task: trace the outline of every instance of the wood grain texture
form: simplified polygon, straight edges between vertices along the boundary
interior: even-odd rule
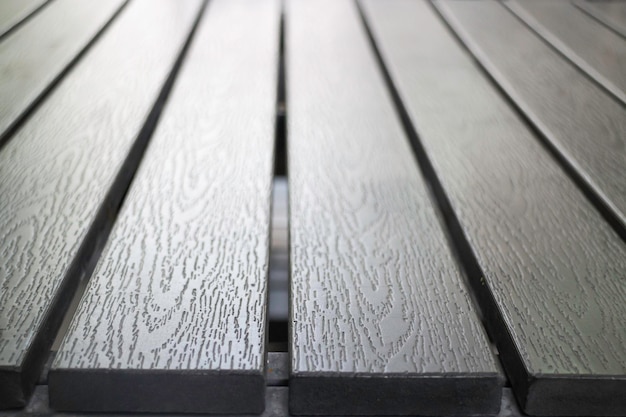
[[[228,413],[262,413],[265,394],[265,346],[270,219],[280,15],[279,2],[272,0],[213,0],[194,40],[162,117],[124,203],[110,237],[53,364],[49,380],[52,406],[57,409],[85,411],[129,411]]]
[[[457,8],[459,17],[458,31],[474,55],[517,106],[543,135],[547,142],[561,157],[578,179],[590,189],[595,197],[614,217],[619,228],[626,231],[626,108],[615,100],[557,53],[503,7],[497,4],[484,4],[480,2],[473,2],[471,7]]]
[[[626,246],[544,149],[459,44],[427,3],[404,0],[391,0],[383,4],[373,1],[364,2],[367,16],[382,54],[418,134],[424,150],[437,175],[440,186],[445,192],[451,214],[449,224],[460,251],[466,260],[471,281],[490,323],[503,362],[521,403],[530,414],[567,415],[624,414],[626,403],[622,394],[626,386],[626,330],[622,321],[626,313]],[[490,12],[492,2],[436,2],[456,28],[461,15],[471,14],[482,27],[501,21],[510,32],[515,30],[504,18],[497,18]],[[506,34],[498,33],[501,42],[506,42]],[[509,13],[494,2],[493,7]]]
[[[538,34],[582,70],[604,87],[607,91],[626,104],[626,40],[578,9],[570,1],[550,0],[530,0],[516,1],[510,0],[503,3]]]
[[[56,0],[27,22],[17,31],[11,34],[0,42],[0,145],[8,139],[14,128],[62,75],[70,68],[80,54],[102,30],[125,2],[125,0]]]
[[[622,0],[586,1],[588,0],[574,0],[573,3],[582,10],[612,30],[626,39],[626,3]]]
[[[201,2],[191,0],[173,3],[168,0],[144,0],[132,3],[98,43],[20,130],[0,153],[0,257],[4,260],[0,265],[0,403],[3,407],[22,405],[30,385],[38,378],[39,371],[62,315],[61,305],[70,298],[86,261],[76,255],[87,255],[90,243],[85,238],[112,218],[116,197],[118,203],[127,185],[114,182],[121,169],[130,170],[126,159],[187,37]]]
[[[1,39],[17,27],[43,6],[51,0],[4,0],[0,2],[0,39]]]
[[[401,414],[444,415],[464,413],[497,413],[500,393],[497,367],[446,240],[376,62],[354,3],[340,0],[316,1],[296,0],[288,3],[286,44],[288,99],[291,296],[291,356],[290,411],[295,414]]]

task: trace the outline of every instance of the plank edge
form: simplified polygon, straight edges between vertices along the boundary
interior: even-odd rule
[[[500,373],[460,374],[453,376],[443,376],[399,374],[388,375],[382,374],[367,377],[350,375],[342,376],[321,376],[311,373],[307,376],[292,373],[289,382],[289,410],[291,414],[298,415],[463,415],[471,414],[495,415],[500,411],[503,381]]]
[[[51,369],[49,377],[49,388],[50,408],[59,411],[104,412],[164,412],[261,414],[265,408],[265,378],[262,370],[243,372],[168,370],[130,370],[84,369],[77,370],[63,369]]]

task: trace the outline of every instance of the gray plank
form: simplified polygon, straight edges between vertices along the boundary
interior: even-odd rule
[[[79,411],[233,413],[262,413],[265,404],[266,312],[275,111],[277,80],[280,10],[278,0],[213,0],[192,44],[161,119],[127,195],[103,253],[56,356],[49,377],[51,405],[55,409]]]
[[[16,28],[50,1],[51,0],[4,0],[0,2],[0,39],[1,39]]]
[[[372,415],[417,414],[421,415],[496,414],[500,403],[500,376],[483,329],[474,310],[419,171],[379,71],[354,2],[339,0],[296,0],[288,3],[286,34],[287,82],[291,289],[291,341],[290,411],[294,414],[353,414]]]
[[[468,8],[455,7],[459,11],[455,27],[477,59],[530,121],[542,134],[547,144],[559,154],[561,159],[577,178],[606,210],[620,232],[626,237],[626,115],[626,108],[564,59],[503,7],[497,4],[484,4],[477,2]]]
[[[145,137],[138,136],[189,33],[200,6],[198,1],[143,0],[132,3],[99,42],[19,131],[0,153],[0,255],[3,260],[0,266],[0,404],[2,408],[22,405],[43,364],[66,306],[103,228],[110,223],[140,155]]]
[[[622,0],[610,0],[596,1],[574,0],[574,4],[594,18],[625,38],[626,38],[626,2]]]
[[[530,27],[583,71],[594,79],[619,100],[626,105],[626,40],[601,24],[574,6],[571,2],[558,0],[530,0],[516,1],[510,0],[503,3]]]
[[[498,346],[499,353],[517,396],[527,413],[543,415],[605,415],[626,413],[626,329],[622,323],[626,313],[626,245],[605,221],[542,146],[459,44],[428,3],[405,0],[389,0],[382,5],[374,0],[364,3],[375,38],[419,139],[414,142],[436,174],[430,178],[447,215],[448,224]],[[436,2],[455,27],[462,15],[472,16],[482,28],[499,21],[505,29],[497,35],[502,43],[507,41],[506,34],[515,30],[505,18],[494,14],[494,9],[512,17],[500,4],[488,2]]]
[[[27,22],[17,31],[12,33],[0,42],[0,121],[0,146],[10,137],[15,128],[26,115],[45,94],[64,74],[107,25],[126,0],[109,0],[95,1],[73,0],[56,0]]]

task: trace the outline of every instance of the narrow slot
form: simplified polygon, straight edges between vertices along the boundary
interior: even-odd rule
[[[278,82],[276,112],[276,131],[275,158],[274,173],[275,177],[287,177],[286,148],[286,94],[284,48],[284,12],[281,12],[280,29],[278,69]]]
[[[283,9],[281,13],[280,28],[276,114],[274,174],[272,198],[271,237],[268,309],[269,314],[268,339],[269,339],[268,350],[276,352],[286,352],[288,343],[289,272],[288,251],[288,197],[286,123],[287,119],[285,73],[284,45],[284,5],[280,5]]]

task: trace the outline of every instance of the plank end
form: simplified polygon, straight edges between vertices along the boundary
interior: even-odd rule
[[[595,377],[571,375],[567,376],[547,376],[541,375],[532,379],[529,386],[527,397],[518,399],[524,412],[530,415],[543,416],[622,416],[626,415],[626,378],[622,376],[599,376]]]
[[[422,376],[401,375],[361,376],[292,376],[290,383],[289,411],[294,415],[437,415],[441,416],[462,415],[497,415],[500,409],[502,390],[502,378],[500,374],[486,374],[488,375]]]
[[[26,392],[23,381],[22,374],[19,369],[12,367],[10,368],[0,368],[0,410],[20,408],[26,405],[26,400],[30,392]]]
[[[50,407],[58,411],[104,412],[155,412],[178,413],[261,414],[265,408],[265,378],[261,372],[230,372],[171,370],[61,369],[51,369],[49,377],[49,387]]]

